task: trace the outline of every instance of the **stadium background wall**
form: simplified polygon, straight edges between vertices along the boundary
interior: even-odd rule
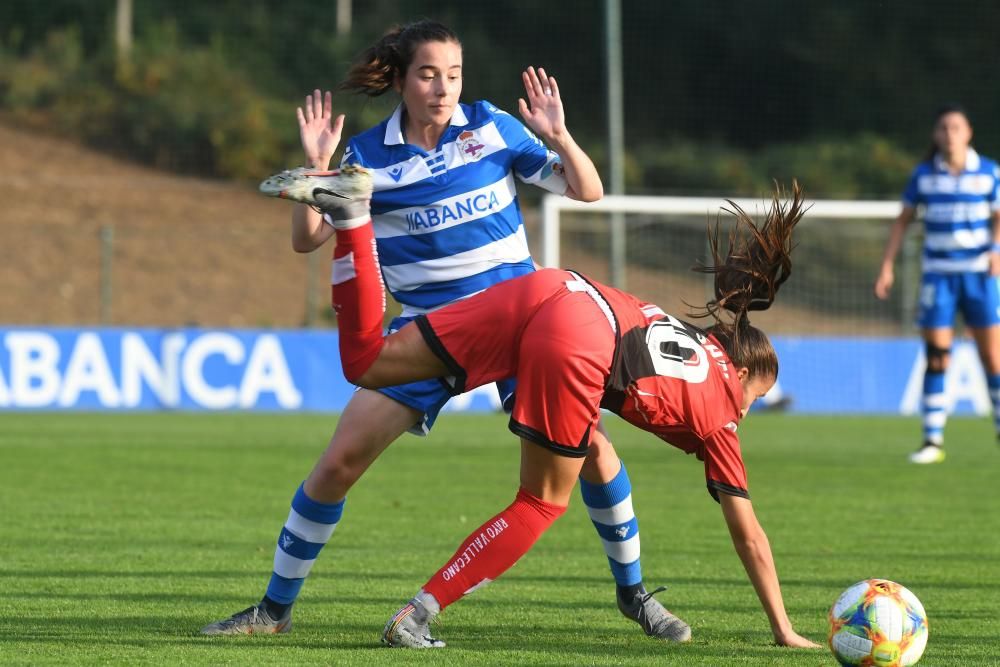
[[[336,411],[344,408],[354,389],[343,378],[337,355],[338,336],[335,331],[313,330],[59,328],[1,328],[0,333],[0,410],[165,410]],[[804,337],[774,337],[774,341],[781,363],[780,390],[791,399],[789,409],[799,413],[878,414],[918,414],[924,358],[919,342],[911,338]],[[948,377],[954,414],[988,414],[990,405],[985,380],[972,344],[957,344]],[[495,389],[490,385],[452,400],[447,410],[490,411],[499,408]]]

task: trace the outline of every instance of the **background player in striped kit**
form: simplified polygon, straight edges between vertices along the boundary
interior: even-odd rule
[[[462,87],[462,49],[457,37],[442,24],[423,20],[391,31],[359,57],[340,88],[375,96],[395,90],[403,99],[389,119],[349,140],[341,164],[357,164],[374,170],[374,192],[371,205],[386,286],[404,310],[390,326],[394,331],[414,317],[485,289],[490,285],[534,271],[516,195],[514,178],[575,199],[591,201],[602,197],[603,187],[594,165],[566,130],[562,102],[555,79],[530,67],[522,74],[527,99],[518,101],[522,117],[552,150],[512,116],[483,101],[468,105],[458,103]],[[292,500],[290,515],[278,538],[272,576],[262,602],[203,629],[206,634],[284,633],[290,628],[291,608],[310,569],[342,516],[346,494],[382,451],[405,431],[425,434],[450,395],[435,379],[375,391],[359,390],[345,409],[330,444]],[[673,640],[665,608],[644,589],[640,565],[638,525],[632,508],[630,479],[610,442],[597,432],[581,473],[582,492],[615,577],[618,608],[650,635]],[[302,142],[310,167],[327,170],[340,141],[344,116],[333,117],[330,93],[316,91],[297,112]],[[293,212],[292,243],[296,251],[311,252],[330,239],[334,229],[315,211],[302,204]],[[514,382],[498,382],[502,400],[509,406]]]
[[[748,310],[766,310],[791,271],[792,230],[802,216],[801,192],[796,184],[792,201],[785,206],[777,192],[766,220],[759,227],[734,206],[737,223],[725,252],[720,254],[718,234],[710,234],[714,262],[700,270],[715,274],[715,296],[699,315],[714,317],[715,325],[704,332],[628,294],[561,269],[545,269],[500,283],[481,293],[423,316],[385,338],[379,329],[384,305],[381,280],[363,178],[355,173],[324,179],[304,176],[325,191],[306,184],[300,190],[331,211],[336,238],[333,297],[340,328],[340,354],[346,378],[371,389],[422,378],[441,378],[454,393],[515,374],[520,395],[511,415],[510,428],[521,440],[520,488],[512,504],[474,530],[442,568],[387,623],[381,639],[392,647],[439,648],[445,644],[431,635],[430,624],[442,609],[496,579],[517,561],[565,510],[602,407],[617,413],[628,422],[703,460],[708,491],[720,504],[736,550],[764,608],[778,645],[820,648],[795,632],[786,612],[769,543],[750,502],[737,429],[754,400],[764,395],[776,381],[779,361],[766,335],[749,324]],[[690,627],[670,614],[680,640],[690,638]]]
[[[886,299],[894,282],[893,263],[901,245],[906,228],[914,218],[917,205],[924,205],[925,236],[918,322],[925,342],[927,364],[923,386],[923,445],[908,458],[915,463],[936,463],[944,460],[943,439],[948,403],[945,391],[945,376],[954,335],[953,327],[956,309],[961,309],[964,320],[975,341],[986,372],[996,428],[1000,434],[1000,291],[997,286],[1000,269],[1000,171],[994,161],[979,155],[971,146],[972,127],[962,107],[951,105],[943,108],[936,114],[933,132],[933,144],[927,158],[916,167],[903,194],[903,209],[891,228],[875,290],[877,298]]]

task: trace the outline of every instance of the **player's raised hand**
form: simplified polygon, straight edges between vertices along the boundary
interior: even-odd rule
[[[332,94],[329,90],[323,95],[318,88],[311,94],[306,96],[304,107],[297,107],[297,116],[300,132],[300,138],[309,166],[322,169],[327,169],[340,142],[345,116],[339,113],[334,119],[332,109]]]
[[[565,132],[565,116],[557,82],[554,77],[548,76],[543,68],[536,70],[531,65],[521,74],[525,88],[527,101],[523,98],[519,98],[518,103],[520,113],[528,127],[547,141]]]

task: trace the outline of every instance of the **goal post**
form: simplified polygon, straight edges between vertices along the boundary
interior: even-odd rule
[[[669,215],[669,214],[714,216],[730,200],[750,214],[767,205],[767,200],[751,198],[733,198],[729,199],[710,197],[609,195],[596,202],[586,203],[560,196],[548,194],[542,200],[542,221],[543,265],[549,267],[560,266],[560,221],[562,211],[612,212]],[[893,220],[900,213],[900,203],[896,201],[864,200],[813,200],[806,202],[807,215],[832,219]]]

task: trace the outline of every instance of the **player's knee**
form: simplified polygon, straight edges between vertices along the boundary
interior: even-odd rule
[[[367,373],[371,364],[355,359],[342,358],[342,368],[345,379],[351,384],[368,389],[372,389],[370,379]]]
[[[931,343],[926,343],[925,352],[928,369],[934,372],[944,372],[947,368],[950,355],[950,348],[939,347]]]
[[[617,454],[608,436],[601,430],[595,428],[591,434],[589,446],[588,455],[592,455],[596,457],[613,456],[617,459]]]
[[[348,492],[360,476],[360,472],[352,471],[344,468],[328,467],[318,467],[313,471],[312,480],[314,485],[322,490],[323,495],[337,495],[346,496]]]
[[[327,453],[316,465],[311,475],[314,483],[322,488],[327,494],[345,495],[364,473],[368,467],[368,458],[350,455],[343,452]]]

